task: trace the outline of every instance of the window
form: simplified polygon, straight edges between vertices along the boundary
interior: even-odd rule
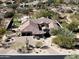
[[[32,36],[32,32],[24,32],[23,31],[22,36]]]

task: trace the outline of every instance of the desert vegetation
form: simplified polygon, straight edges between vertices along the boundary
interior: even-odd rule
[[[75,37],[74,33],[73,33],[67,29],[61,29],[57,32],[56,30],[57,34],[56,32],[57,36],[57,37],[53,39],[53,41],[54,43],[59,45],[61,47],[67,48],[71,48],[75,47],[76,43]]]

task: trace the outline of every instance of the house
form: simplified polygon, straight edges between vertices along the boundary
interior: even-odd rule
[[[41,35],[45,33],[44,31],[39,30],[39,28],[37,24],[32,22],[33,21],[29,20],[25,22],[19,27],[19,30],[22,34],[22,36],[26,36],[24,35],[28,36],[37,35]]]
[[[35,23],[36,23],[42,27],[44,27],[44,26],[49,28],[50,29],[54,28],[54,29],[58,28],[57,22],[54,20],[52,20],[48,18],[40,17],[42,18],[39,18],[35,20],[32,21]]]
[[[20,31],[23,37],[24,36],[33,36],[31,35],[38,36],[43,37],[43,36],[47,37],[50,36],[50,32],[49,34],[50,29],[55,28],[56,30],[56,26],[58,29],[58,24],[57,26],[56,21],[53,21],[50,19],[42,17],[43,18],[39,18],[34,20],[35,19],[31,20],[29,19],[23,23],[22,24],[21,26],[20,24],[20,28],[19,26],[18,31]]]

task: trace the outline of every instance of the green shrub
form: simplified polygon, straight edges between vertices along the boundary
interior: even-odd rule
[[[53,0],[54,5],[57,6],[65,1],[63,0]]]
[[[48,5],[51,5],[53,3],[55,6],[60,4],[64,2],[63,0],[48,0]]]
[[[41,10],[36,14],[36,18],[44,17],[48,17],[52,15],[51,14],[49,11],[45,10]]]
[[[72,39],[72,38],[61,35],[58,35],[53,41],[54,43],[59,45],[60,47],[69,48],[73,48],[75,45],[75,38]]]
[[[4,28],[0,28],[0,35],[3,35],[6,31],[6,29]]]
[[[39,48],[41,48],[43,45],[43,43],[39,41],[39,42],[36,43],[36,47]]]
[[[79,13],[75,13],[74,15],[70,16],[70,17],[72,21],[79,20]]]
[[[52,33],[52,35],[58,35],[61,34],[64,35],[64,33],[67,33],[67,29],[64,28],[52,29],[51,33]],[[65,31],[66,31],[66,32]],[[64,32],[64,33],[63,32]]]
[[[79,55],[68,55],[67,57],[66,55],[64,59],[79,59]]]
[[[56,29],[52,29],[51,34],[52,35],[57,35],[59,32],[60,31]]]
[[[6,7],[16,9],[18,5],[16,4],[10,4]]]
[[[62,21],[61,25],[65,28],[69,25],[68,24],[66,21]],[[62,19],[65,20],[67,19]]]
[[[74,31],[78,30],[79,22],[77,21],[73,21],[72,23],[68,24],[67,28],[72,31]]]
[[[33,16],[36,18],[45,17],[56,19],[58,18],[58,14],[52,11],[51,11],[44,9],[40,9],[40,10],[36,12]]]
[[[4,16],[6,18],[10,18],[14,16],[14,12],[6,12]]]
[[[26,14],[28,12],[26,8],[17,8],[18,13]]]
[[[20,26],[21,22],[21,21],[17,19],[19,19],[17,15],[16,14],[13,18],[13,24],[15,28],[16,26],[16,28]]]
[[[53,41],[54,43],[59,45],[60,47],[69,48],[73,48],[74,47],[76,42],[74,33],[73,33],[67,29],[61,29],[61,30],[58,34],[56,38],[53,39]]]

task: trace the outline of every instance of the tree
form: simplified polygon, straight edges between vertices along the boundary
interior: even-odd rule
[[[73,32],[72,32],[67,29],[61,29],[61,30],[58,34],[56,38],[53,39],[53,41],[54,43],[59,45],[60,47],[69,48],[74,48],[74,47],[76,44],[75,36]]]

